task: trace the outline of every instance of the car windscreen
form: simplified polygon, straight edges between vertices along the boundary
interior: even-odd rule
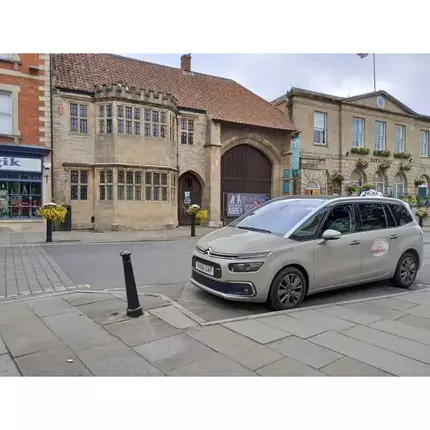
[[[283,200],[276,200],[262,205],[234,221],[229,226],[246,230],[257,231],[283,236],[300,221],[322,204],[325,201],[321,199],[287,199]]]

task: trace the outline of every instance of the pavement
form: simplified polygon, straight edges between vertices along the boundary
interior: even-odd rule
[[[183,226],[174,229],[135,231],[99,232],[92,230],[76,230],[65,232],[53,232],[53,243],[105,243],[128,242],[147,242],[166,241],[183,240],[191,237],[190,227]],[[23,245],[30,245],[46,243],[45,231],[35,232],[22,232],[6,231],[0,227],[0,246]],[[215,230],[207,227],[196,226],[196,237],[202,237]]]
[[[135,319],[125,316],[126,303],[124,293],[67,292],[50,296],[0,303],[0,376],[286,376],[430,376],[430,290],[403,292],[388,296],[251,316],[220,321],[202,322],[200,318],[163,295],[139,295],[145,315]]]

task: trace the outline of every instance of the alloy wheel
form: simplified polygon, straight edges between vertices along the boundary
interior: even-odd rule
[[[416,263],[413,257],[409,256],[402,261],[400,268],[400,277],[402,281],[405,285],[411,284],[413,281],[415,277],[416,273]]]
[[[279,284],[278,291],[278,298],[281,304],[287,307],[291,307],[291,305],[295,305],[299,302],[302,295],[303,289],[303,284],[301,279],[298,275],[294,273],[290,273],[283,277]]]

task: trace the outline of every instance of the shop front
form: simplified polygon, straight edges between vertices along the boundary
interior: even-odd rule
[[[46,181],[43,174],[44,166],[44,157],[49,154],[49,151],[43,148],[23,148],[22,146],[0,145],[0,221],[29,220],[40,220],[36,213],[37,209],[42,205],[45,191],[44,186]],[[48,176],[46,173],[46,180]]]

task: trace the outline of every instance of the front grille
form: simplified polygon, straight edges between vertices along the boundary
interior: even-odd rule
[[[207,277],[192,269],[192,279],[203,285],[208,288],[226,294],[246,296],[252,296],[254,293],[253,289],[250,284],[244,283],[227,283],[219,281],[209,277]]]
[[[220,278],[222,277],[222,271],[221,267],[218,263],[214,263],[200,258],[198,257],[193,256],[192,261],[192,267],[195,268],[196,262],[197,261],[199,261],[201,263],[214,268],[214,277],[219,279]]]

